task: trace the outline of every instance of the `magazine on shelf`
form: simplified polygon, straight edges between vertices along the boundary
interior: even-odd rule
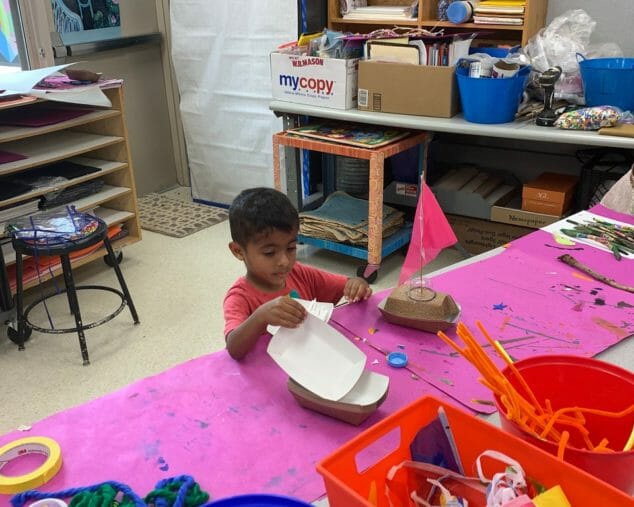
[[[377,148],[396,141],[408,136],[411,132],[398,129],[377,126],[336,122],[321,122],[290,129],[286,132],[291,135],[306,137],[364,148]]]

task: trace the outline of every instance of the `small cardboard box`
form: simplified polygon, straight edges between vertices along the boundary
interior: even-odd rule
[[[416,183],[412,183],[396,182],[395,189],[396,193],[400,195],[411,197],[416,197],[418,192],[418,186]]]
[[[574,191],[579,179],[577,176],[559,173],[545,172],[536,179],[523,185],[522,198],[522,210],[553,215],[560,216],[570,208],[574,194]]]
[[[459,96],[453,67],[441,67],[373,61],[360,61],[359,69],[358,109],[362,110],[426,116],[450,118],[459,111]]]
[[[495,222],[499,222],[514,225],[536,229],[544,227],[560,220],[559,216],[549,214],[526,211],[519,209],[522,204],[518,201],[514,201],[505,206],[493,206],[491,209],[490,219]]]
[[[478,254],[506,244],[513,240],[525,235],[533,231],[533,229],[468,217],[447,214],[446,216],[456,235],[460,244],[469,252],[473,254]]]
[[[337,109],[348,109],[356,107],[357,97],[357,89],[358,59],[342,59],[311,57],[272,52],[270,58],[272,97],[279,100]]]

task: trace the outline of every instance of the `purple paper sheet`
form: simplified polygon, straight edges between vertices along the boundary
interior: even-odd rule
[[[30,108],[22,108],[10,110],[0,115],[0,125],[6,125],[28,127],[41,127],[50,125],[73,119],[87,114],[93,112],[93,110],[87,109],[81,109],[37,107],[34,106]]]
[[[461,319],[484,345],[486,341],[476,328],[475,323],[479,319],[494,338],[499,340],[511,356],[516,359],[548,354],[569,354],[590,358],[634,333],[634,296],[596,281],[557,260],[563,252],[542,246],[551,239],[549,234],[539,231],[513,244],[502,254],[432,278],[433,289],[451,294],[462,307]],[[373,296],[365,305],[351,305],[334,310],[332,320],[351,333],[389,351],[401,349],[408,354],[410,364],[428,382],[468,407],[486,413],[493,411],[491,406],[484,405],[477,400],[492,400],[491,392],[478,383],[479,373],[464,359],[458,356],[435,335],[385,322],[376,305],[389,294],[389,289]],[[625,284],[634,285],[634,264],[630,261],[617,261],[608,253],[592,248],[574,252],[581,262],[596,262],[597,269]],[[455,330],[448,330],[447,334],[456,339]],[[496,364],[503,366],[502,360],[494,356]]]
[[[13,432],[0,437],[0,446],[16,439],[31,435],[52,437],[61,445],[63,460],[62,470],[40,490],[54,491],[112,480],[121,481],[143,496],[153,489],[158,480],[189,473],[215,499],[242,493],[276,493],[312,501],[324,493],[323,481],[315,470],[316,463],[364,429],[413,400],[432,391],[425,383],[397,376],[391,380],[387,400],[362,426],[357,427],[301,408],[286,388],[287,377],[266,352],[267,339],[261,339],[256,349],[242,362],[233,361],[224,350],[195,359],[95,400],[56,414],[34,424],[29,433]],[[8,496],[0,495],[0,505],[8,504]],[[373,369],[383,365],[371,365],[369,360],[367,367]]]
[[[21,160],[28,158],[27,156],[20,154],[4,150],[0,150],[0,164],[3,164],[16,161]]]

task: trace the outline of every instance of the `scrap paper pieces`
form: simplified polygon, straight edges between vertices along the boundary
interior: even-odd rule
[[[414,388],[404,376],[391,377],[387,400],[361,426],[357,427],[305,409],[299,406],[287,388],[287,376],[265,352],[269,339],[262,338],[246,358],[239,362],[232,360],[224,350],[192,360],[97,399],[53,415],[33,424],[30,434],[51,437],[61,445],[64,463],[59,473],[39,490],[54,491],[113,480],[128,484],[135,492],[146,495],[159,480],[188,473],[215,499],[250,492],[285,495],[311,502],[324,494],[324,483],[314,468],[316,463],[371,425],[409,403],[433,391],[426,383],[418,382]],[[0,437],[0,446],[25,435],[15,431]],[[8,498],[0,494],[0,504],[8,503]],[[450,398],[441,396],[443,401],[451,404]],[[387,366],[376,365],[391,374]]]
[[[578,274],[570,267],[556,260],[558,253],[537,257],[513,245],[499,255],[432,278],[431,283],[434,289],[451,294],[463,309],[459,320],[469,326],[487,351],[490,347],[476,329],[475,323],[478,319],[515,359],[547,354],[567,354],[592,357],[634,333],[634,296]],[[409,357],[411,366],[422,379],[471,409],[485,413],[493,412],[491,392],[479,384],[477,371],[433,334],[387,323],[381,316],[377,304],[390,294],[388,290],[376,294],[364,305],[350,305],[336,309],[331,320],[349,335],[358,336],[370,363],[382,354],[375,349],[388,351],[402,349]],[[603,256],[603,265],[617,262],[607,253],[592,249]],[[503,360],[491,354],[498,366],[503,367]],[[447,334],[455,339],[455,333],[450,329]]]

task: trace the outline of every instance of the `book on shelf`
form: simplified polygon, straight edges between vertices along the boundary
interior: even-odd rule
[[[408,136],[410,132],[398,129],[370,125],[338,122],[321,122],[294,128],[287,130],[287,134],[296,136],[305,137],[363,148],[377,148],[396,141]]]
[[[488,7],[476,7],[474,10],[475,15],[524,15],[525,9],[523,6],[519,7],[500,7],[492,6]]]
[[[473,21],[474,23],[479,24],[517,25],[520,26],[523,24],[523,17],[491,16],[474,16]]]
[[[409,43],[402,44],[386,43],[380,40],[373,40],[366,43],[367,53],[367,59],[375,61],[383,61],[399,63],[406,63],[418,65],[426,63],[426,56],[424,44],[420,41],[422,48],[418,45],[413,45]]]
[[[373,20],[396,19],[411,19],[411,11],[409,6],[406,5],[402,6],[377,6],[357,7],[342,15],[344,19]]]
[[[474,13],[477,15],[481,14],[486,15],[499,14],[518,15],[523,15],[525,11],[525,0],[513,1],[509,0],[505,1],[489,0],[484,0],[474,7]]]

